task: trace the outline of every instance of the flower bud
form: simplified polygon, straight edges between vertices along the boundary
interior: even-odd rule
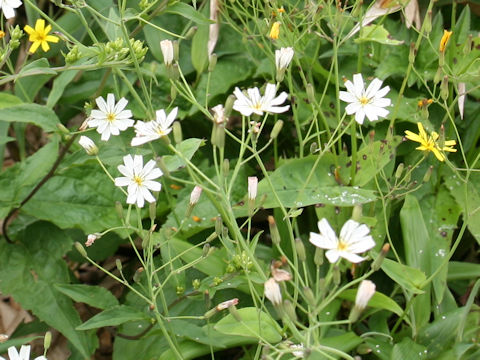
[[[283,122],[282,120],[278,120],[275,124],[270,135],[270,138],[273,140],[277,138],[283,126]]]
[[[390,248],[390,245],[387,243],[385,243],[382,248],[380,253],[374,261],[371,266],[372,270],[374,271],[378,271],[387,255]]]
[[[81,136],[79,140],[79,144],[81,145],[88,155],[92,156],[96,156],[98,153],[98,148],[92,140],[86,136]]]
[[[314,261],[315,265],[320,266],[323,264],[324,260],[324,251],[322,248],[316,247],[315,246],[315,250]]]
[[[363,280],[360,284],[356,295],[355,304],[351,312],[349,317],[349,321],[353,323],[358,319],[361,313],[366,307],[369,301],[375,292],[376,286],[372,281],[368,280]]]
[[[314,104],[315,104],[316,100],[315,99],[315,90],[312,84],[310,83],[309,82],[306,86],[307,100],[308,98],[309,103]]]
[[[298,257],[301,262],[302,260],[302,262],[306,260],[306,254],[304,245],[301,239],[297,238],[295,240],[295,246],[297,254]]]
[[[221,216],[217,216],[216,218],[215,225],[215,231],[218,237],[224,236],[223,235],[223,224]]]
[[[295,311],[295,307],[293,305],[289,300],[285,300],[283,303],[283,309],[285,313],[292,322],[296,322],[297,320],[297,316]]]
[[[285,73],[286,70],[290,63],[293,57],[294,53],[294,52],[293,48],[289,47],[285,48],[282,47],[281,49],[275,51],[276,78],[276,81],[279,82],[283,81]]]
[[[438,67],[437,72],[436,72],[433,80],[435,84],[438,84],[442,79],[443,73],[443,69],[442,67]]]
[[[164,64],[167,66],[171,66],[173,62],[174,58],[174,53],[173,44],[171,40],[162,40],[161,42],[160,40],[160,45],[164,60]]]
[[[281,292],[280,287],[274,278],[270,278],[265,282],[264,287],[264,291],[265,297],[267,297],[272,303],[275,307],[278,306],[282,303],[282,296]]]
[[[80,254],[81,255],[86,258],[88,258],[87,252],[86,252],[84,248],[79,242],[75,242],[74,245],[76,249]]]
[[[240,315],[237,310],[236,306],[234,305],[230,306],[229,305],[228,309],[230,313],[237,321],[241,322],[242,320],[241,316]]]
[[[118,217],[122,220],[124,219],[123,208],[122,203],[118,201],[116,201],[115,204],[115,209]]]
[[[207,243],[203,246],[202,253],[202,257],[207,257],[210,251],[211,247],[209,243]]]
[[[310,146],[310,153],[313,154],[318,151],[318,144],[316,142],[312,142],[312,144]]]
[[[268,217],[268,221],[269,225],[270,233],[272,241],[272,243],[276,245],[280,244],[281,239],[280,236],[275,220],[273,216],[269,215]]]
[[[333,268],[333,281],[335,285],[339,285],[341,281],[341,274],[340,269],[338,265],[335,265]]]
[[[254,215],[253,214],[255,209],[255,203],[257,195],[258,182],[258,178],[256,177],[248,177],[248,213],[250,217]]]
[[[426,183],[428,183],[430,180],[434,167],[432,166],[430,166],[427,170],[423,178],[423,182]]]
[[[359,223],[362,216],[362,205],[360,204],[358,204],[353,207],[352,216],[351,218]]]
[[[415,62],[416,52],[417,52],[415,48],[415,43],[413,42],[412,41],[410,45],[409,58],[409,63],[413,64]]]
[[[440,94],[443,100],[447,100],[449,95],[449,91],[448,86],[449,85],[448,76],[445,75],[440,86]]]
[[[52,335],[50,331],[48,331],[45,333],[44,340],[44,349],[45,353],[50,347],[52,338]]]
[[[214,53],[210,55],[209,58],[208,72],[213,72],[215,68],[217,61],[217,55]]]
[[[141,274],[143,273],[144,269],[143,267],[139,267],[134,274],[133,279],[134,282],[137,283],[140,281]]]
[[[117,258],[115,261],[116,266],[119,272],[122,272],[123,266],[121,260]]]
[[[228,159],[224,159],[222,166],[223,173],[224,177],[227,177],[229,172],[230,167],[229,165],[229,161]]]
[[[236,98],[233,94],[227,97],[224,108],[224,115],[227,120],[232,111],[234,102]]]
[[[396,179],[400,179],[402,175],[404,168],[404,164],[402,163],[400,163],[397,168],[395,174]]]
[[[303,293],[305,298],[307,302],[312,308],[316,308],[317,304],[317,302],[312,290],[308,287],[304,287],[303,289]]]
[[[175,121],[172,128],[173,130],[173,135],[175,143],[178,144],[182,142],[183,141],[183,137],[181,125],[179,121]]]
[[[198,29],[198,27],[196,26],[192,26],[187,32],[185,35],[185,39],[187,40],[193,38],[193,37],[197,31]]]
[[[425,34],[428,36],[432,29],[432,19],[433,15],[432,14],[432,10],[429,10],[426,15],[424,21],[424,26]]]

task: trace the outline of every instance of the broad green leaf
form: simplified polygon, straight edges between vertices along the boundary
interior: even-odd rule
[[[415,359],[425,357],[428,353],[428,352],[425,346],[416,343],[408,337],[404,337],[400,343],[395,344],[392,350],[392,355],[391,359],[394,360]]]
[[[365,26],[360,29],[359,36],[358,38],[354,40],[356,43],[371,42],[375,42],[386,45],[400,45],[404,43],[403,41],[395,40],[383,26],[384,25],[377,25],[373,24],[371,25]]]
[[[230,314],[218,321],[214,328],[216,330],[222,333],[232,335],[251,337],[264,340],[270,343],[277,343],[281,341],[282,337],[278,330],[278,326],[270,316],[264,312],[254,307],[245,307],[247,308],[238,309],[238,314],[242,320],[240,322]]]
[[[4,121],[12,123],[16,122],[25,123],[31,123],[36,125],[48,132],[54,132],[58,130],[57,126],[60,122],[55,112],[45,106],[43,106],[36,104],[21,104],[0,109],[0,121]]]
[[[205,70],[207,66],[209,61],[208,54],[208,47],[207,47],[209,35],[209,25],[199,25],[198,29],[192,39],[191,58],[192,64],[195,69],[197,73],[197,78]]]
[[[387,310],[400,316],[403,314],[403,310],[394,300],[387,296],[377,291],[373,296],[368,303],[368,307]],[[354,302],[356,296],[357,290],[351,289],[346,290],[339,295],[339,298],[348,300]]]
[[[22,212],[54,223],[61,228],[80,228],[87,234],[97,232],[121,225],[115,210],[115,201],[125,202],[125,196],[108,178],[97,163],[74,166],[58,171],[56,175],[48,181],[22,209]]]
[[[204,145],[205,141],[202,139],[193,138],[189,138],[176,145],[177,152],[181,152],[182,156],[178,155],[170,155],[162,156],[167,169],[172,172],[178,169],[178,168],[186,166],[186,162],[183,158],[190,160],[198,149],[199,147]]]
[[[477,173],[472,173],[467,184],[463,182],[455,175],[445,176],[445,184],[457,203],[463,209],[463,217],[467,222],[469,231],[476,239],[479,244],[480,242],[480,175]]]
[[[105,310],[91,318],[76,328],[78,330],[86,330],[98,328],[108,326],[116,326],[122,324],[126,322],[144,320],[148,320],[148,316],[134,308],[124,305],[119,305],[106,310]]]
[[[367,203],[375,200],[376,196],[374,191],[361,189],[356,187],[339,186],[331,169],[335,166],[332,154],[326,154],[320,159],[316,156],[310,156],[299,159],[294,159],[288,160],[282,165],[270,174],[270,180],[281,203],[286,207],[303,207],[315,204],[326,204],[340,206],[350,206]],[[267,179],[262,179],[258,185],[258,194],[257,199],[261,199],[266,194],[266,200],[263,204],[263,208],[270,208],[279,207],[280,205],[273,192]],[[310,182],[306,182],[310,176]]]
[[[480,264],[474,263],[464,262],[450,261],[448,264],[448,277],[447,277],[449,281],[460,280],[469,280],[477,278],[480,278]]]
[[[385,259],[382,264],[381,268],[390,278],[396,282],[401,286],[415,294],[421,294],[425,292],[420,287],[426,279],[426,275],[421,271],[415,268],[410,267],[389,259]]]
[[[456,22],[455,27],[453,31],[453,37],[455,41],[455,44],[464,44],[467,40],[471,25],[471,17],[470,6],[464,6],[462,11]],[[463,46],[459,48],[463,50]]]
[[[8,136],[0,136],[0,145],[2,145],[15,140],[15,138]]]
[[[9,107],[16,105],[22,104],[22,100],[18,97],[12,94],[5,92],[1,92],[0,95],[0,109],[6,108]]]
[[[4,342],[0,343],[0,354],[6,353],[8,348],[12,346],[19,348],[21,345],[28,344],[33,341],[42,337],[38,336],[31,336],[29,337],[15,338],[11,338],[8,340]]]
[[[192,6],[178,1],[168,6],[165,10],[166,13],[171,13],[179,15],[188,19],[200,25],[210,25],[212,22],[199,11],[195,10]]]
[[[72,245],[72,240],[67,234],[51,224],[40,222],[36,222],[21,233],[16,244],[9,244],[5,241],[0,241],[0,291],[5,294],[11,294],[17,302],[21,304],[24,309],[29,310],[40,319],[63,334],[81,354],[85,358],[90,358],[97,345],[97,340],[93,333],[81,333],[76,331],[75,327],[81,324],[81,320],[70,299],[55,289],[54,284],[65,284],[70,282],[70,272],[65,262],[62,258]]]
[[[333,336],[329,336],[322,338],[321,343],[322,345],[336,349],[344,352],[348,352],[356,347],[362,343],[362,339],[353,332],[347,332],[341,335]],[[329,350],[324,350],[327,352]]]
[[[80,302],[85,303],[91,306],[96,308],[103,309],[109,308],[118,305],[118,301],[113,294],[106,289],[102,287],[98,286],[92,286],[80,284],[56,284],[55,287],[57,290],[69,297],[76,302]]]
[[[31,74],[30,76],[22,77],[16,81],[15,90],[15,95],[27,102],[33,102],[38,92],[53,76],[57,74],[54,70],[50,69],[49,61],[45,58],[40,58],[26,65],[20,70],[19,75]]]
[[[53,82],[52,88],[49,94],[47,101],[46,106],[51,109],[56,105],[58,101],[61,97],[65,89],[72,81],[79,72],[79,70],[69,70],[61,73]]]
[[[225,335],[215,330],[211,324],[210,325],[200,326],[196,325],[190,321],[182,320],[172,320],[170,324],[173,332],[179,337],[181,337],[206,345],[211,345],[217,348],[226,348],[232,340],[233,336]],[[244,340],[244,337],[239,339]]]

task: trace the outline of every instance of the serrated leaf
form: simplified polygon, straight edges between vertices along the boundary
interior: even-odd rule
[[[268,342],[274,344],[280,342],[282,338],[281,334],[277,330],[278,326],[270,316],[264,312],[254,307],[245,307],[247,308],[238,309],[238,314],[242,320],[240,322],[230,314],[218,321],[214,328],[216,330],[222,333],[232,335],[251,337],[258,339],[263,339]]]
[[[106,289],[102,287],[96,286],[92,286],[80,284],[56,284],[55,288],[76,302],[80,302],[85,303],[91,306],[96,308],[103,309],[109,308],[118,305],[118,301],[113,294]]]
[[[116,326],[128,322],[133,321],[148,320],[148,316],[145,314],[132,307],[124,305],[119,305],[112,308],[105,310],[91,318],[75,329],[80,330],[86,330],[98,328],[108,326]]]

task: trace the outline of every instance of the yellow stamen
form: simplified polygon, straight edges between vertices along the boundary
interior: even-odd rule
[[[140,177],[136,175],[135,175],[133,179],[135,183],[136,183],[140,186],[142,185],[143,181],[144,180]]]
[[[346,251],[348,247],[348,244],[347,244],[340,240],[338,244],[337,249],[339,251]]]
[[[109,122],[111,122],[115,121],[115,114],[111,113],[107,113],[106,117]]]
[[[359,102],[363,105],[365,105],[369,103],[370,101],[367,97],[363,96],[359,99]]]

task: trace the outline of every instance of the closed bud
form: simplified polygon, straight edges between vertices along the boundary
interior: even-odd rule
[[[88,155],[92,156],[96,156],[98,153],[98,148],[92,140],[86,136],[81,136],[79,140],[79,143],[83,148]],[[62,124],[63,128],[65,128],[68,132],[68,128],[67,130]]]
[[[116,265],[117,268],[119,272],[122,272],[123,266],[121,260],[117,258],[115,261]]]
[[[316,308],[317,304],[317,302],[313,292],[309,287],[304,287],[303,290],[303,292],[305,299],[309,305],[310,306],[313,308]]]
[[[202,253],[202,257],[207,257],[211,248],[210,244],[208,243],[206,243],[203,247]]]
[[[213,72],[215,68],[217,61],[217,55],[214,53],[210,55],[209,58],[208,72]]]
[[[227,119],[230,116],[232,111],[234,102],[236,98],[234,95],[229,95],[225,103],[224,110],[224,115]]]
[[[178,62],[179,58],[179,45],[178,41],[174,40],[176,41],[173,41],[173,54],[174,60]]]
[[[309,103],[315,104],[315,90],[312,84],[310,83],[309,82],[306,86],[306,90],[307,96]]]
[[[363,280],[360,284],[356,295],[355,304],[350,314],[349,319],[350,323],[357,321],[362,312],[366,307],[372,296],[374,295],[376,288],[375,284],[369,280]]]
[[[360,222],[360,220],[362,216],[362,205],[360,204],[358,204],[353,207],[352,215],[352,219],[358,222]]]
[[[303,262],[304,261],[306,260],[306,254],[304,245],[301,239],[297,238],[295,240],[295,246],[299,260]]]
[[[440,86],[440,94],[442,98],[442,99],[446,101],[448,99],[449,93],[448,84],[449,86],[448,76],[444,76],[442,82]]]
[[[230,313],[237,321],[241,322],[242,320],[242,319],[235,305],[231,305],[233,306],[229,306],[228,309]]]
[[[156,163],[159,169],[162,171],[163,175],[164,176],[168,178],[170,175],[168,168],[167,168],[165,163],[163,159],[163,157],[157,157],[156,159]]]
[[[48,331],[45,333],[44,340],[44,349],[45,353],[50,347],[52,338],[52,335],[50,331]]]
[[[293,305],[289,300],[285,300],[283,303],[283,309],[285,313],[293,323],[297,321],[297,316],[295,311],[295,307]]]
[[[278,120],[275,124],[270,135],[270,138],[273,140],[277,138],[283,126],[283,122],[282,120]]]
[[[390,246],[387,242],[386,244],[384,244],[379,255],[377,257],[372,264],[371,267],[373,271],[377,271],[380,269],[383,262],[387,255],[390,248]]]
[[[409,58],[409,63],[412,64],[414,63],[416,55],[415,43],[413,42],[412,41],[410,45]]]
[[[88,258],[87,252],[85,250],[83,246],[79,242],[75,242],[74,247],[75,245],[76,250],[80,253],[80,255],[86,258]]]
[[[175,143],[178,144],[182,142],[183,141],[183,137],[181,125],[179,121],[175,121],[173,124],[173,135]]]
[[[174,51],[173,42],[170,40],[162,40],[161,42],[160,40],[160,45],[164,60],[164,64],[168,67],[172,65],[174,58]]]
[[[268,217],[268,221],[269,225],[270,233],[272,241],[272,243],[276,245],[280,244],[281,239],[280,236],[275,220],[273,216],[269,215]]]
[[[424,21],[424,26],[425,34],[428,36],[432,29],[432,10],[429,10],[426,15]]]
[[[250,217],[254,215],[253,214],[255,209],[255,203],[257,195],[258,182],[258,178],[256,177],[248,177],[248,212]]]
[[[411,168],[412,168],[410,164],[407,168],[408,169],[405,175],[404,181],[407,183],[410,182],[411,178]]]
[[[400,179],[402,175],[404,168],[404,164],[402,163],[400,163],[397,168],[395,174],[396,179]]]
[[[156,218],[156,202],[153,202],[149,204],[149,216],[151,221],[154,221]]]
[[[425,183],[429,182],[434,168],[433,166],[430,166],[427,170],[424,176],[423,181]]]
[[[434,77],[434,80],[433,80],[435,84],[438,84],[442,79],[443,73],[443,69],[442,67],[438,67],[437,71]]]
[[[323,264],[324,260],[324,250],[318,247],[315,247],[314,261],[315,265],[320,266]]]
[[[228,176],[230,165],[229,166],[229,161],[228,159],[224,159],[222,166],[223,174],[226,178]]]
[[[171,86],[170,89],[170,95],[172,103],[176,98],[177,94],[177,88],[176,90],[175,86]]]
[[[313,142],[310,146],[310,153],[313,154],[317,152],[318,150],[318,144],[315,142]]]
[[[133,281],[136,283],[138,283],[140,280],[141,274],[143,273],[144,269],[143,267],[139,267],[136,271],[133,277]]]
[[[193,37],[197,31],[198,29],[198,27],[196,26],[192,26],[187,32],[185,36],[186,41],[187,40],[193,38]]]
[[[212,233],[206,238],[206,242],[210,242],[216,239],[217,238],[217,234],[218,233],[214,232]]]
[[[123,208],[121,202],[117,201],[115,203],[115,209],[118,217],[122,220],[124,219]]]
[[[340,269],[338,265],[335,265],[333,269],[333,281],[335,285],[339,285],[341,281],[341,274]]]
[[[217,235],[217,236],[221,237],[223,234],[223,224],[221,216],[217,216],[216,218],[215,225],[215,231]]]

